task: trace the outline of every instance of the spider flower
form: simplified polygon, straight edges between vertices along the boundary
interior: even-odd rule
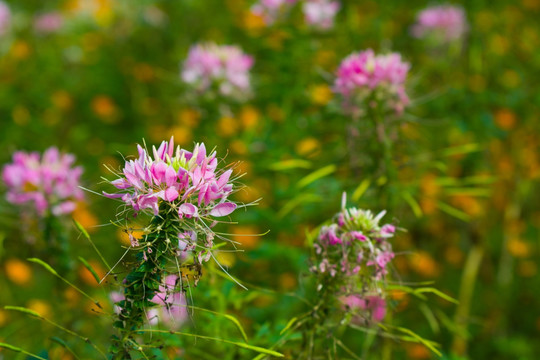
[[[467,32],[468,26],[464,10],[460,6],[444,5],[426,8],[418,14],[416,24],[411,28],[412,36],[419,38],[432,38],[444,42],[448,42],[459,39]]]
[[[34,207],[38,215],[43,217],[50,213],[56,215],[69,214],[75,210],[76,202],[83,199],[83,193],[79,186],[80,177],[82,173],[82,167],[73,167],[76,158],[71,154],[61,154],[56,147],[51,147],[44,152],[42,156],[36,152],[29,153],[17,150],[13,155],[13,162],[4,166],[2,173],[2,178],[7,188],[6,197],[9,203],[20,205],[29,204]]]
[[[251,6],[251,11],[252,13],[262,18],[267,26],[273,25],[275,23],[287,13],[298,0],[260,0]]]
[[[334,19],[336,15],[340,8],[340,3],[336,1],[322,0],[308,0],[303,3],[302,8],[304,15],[306,23],[310,26],[317,29],[322,30],[326,30],[331,29],[334,25]]]
[[[12,17],[11,12],[8,6],[5,2],[1,1],[0,2],[0,35],[2,35],[6,33],[11,23],[11,19]]]
[[[190,48],[188,56],[182,66],[181,77],[183,81],[194,88],[197,92],[211,95],[215,95],[215,92],[221,96],[235,100],[242,100],[249,97],[251,91],[250,82],[250,76],[249,72],[254,62],[253,58],[245,54],[238,46],[221,46],[211,43],[198,44]]]
[[[44,13],[39,15],[35,17],[34,22],[34,28],[37,33],[42,34],[48,34],[56,32],[61,29],[64,23],[64,18],[60,13],[56,12],[50,12]]]
[[[233,186],[229,181],[233,170],[221,171],[216,170],[218,162],[215,151],[207,155],[204,143],[197,144],[192,152],[174,146],[174,140],[172,137],[169,142],[163,141],[159,148],[153,147],[151,155],[138,144],[138,159],[126,161],[124,169],[119,178],[110,183],[120,191],[114,194],[104,193],[108,198],[120,198],[137,213],[141,211],[150,211],[155,215],[159,214],[159,204],[167,204],[175,209],[179,219],[186,218],[203,218],[209,216],[219,217],[228,215],[236,209],[236,204],[226,201],[228,195],[232,192]]]
[[[356,311],[363,310],[372,312],[373,320],[380,321],[384,316],[384,292],[385,278],[388,272],[388,267],[394,256],[389,240],[393,237],[396,230],[395,226],[390,224],[379,225],[380,221],[385,214],[385,210],[376,215],[369,210],[358,209],[353,207],[347,209],[343,206],[342,210],[336,215],[330,224],[322,227],[317,238],[314,243],[314,254],[310,271],[318,277],[319,289],[325,288],[332,288],[340,302],[346,306],[347,310]]]
[[[136,342],[135,330],[156,317],[171,326],[179,322],[172,320],[183,317],[182,294],[175,295],[178,278],[196,285],[201,277],[203,264],[213,257],[215,237],[227,240],[212,230],[219,218],[229,215],[237,208],[236,203],[229,201],[228,196],[233,192],[232,169],[225,170],[218,168],[218,160],[214,151],[208,155],[204,144],[196,144],[192,152],[175,145],[172,136],[169,142],[163,141],[158,148],[154,146],[150,152],[139,145],[137,158],[126,162],[117,179],[110,182],[119,192],[111,194],[103,193],[107,197],[117,199],[123,202],[128,210],[132,209],[135,215],[146,212],[152,218],[143,230],[144,235],[138,240],[130,233],[131,247],[137,252],[135,263],[124,280],[123,300],[117,303],[119,310],[116,324],[121,336],[115,339],[114,358],[126,358]],[[149,301],[161,306],[151,311],[149,316],[146,308]],[[186,290],[179,288],[180,294]]]
[[[377,55],[369,49],[364,51],[351,54],[343,60],[338,68],[333,90],[343,97],[345,110],[353,111],[363,107],[381,103],[386,107],[392,109],[399,114],[410,102],[405,90],[405,81],[410,67],[408,63],[402,61],[400,53],[392,53],[385,55]]]
[[[198,258],[200,263],[209,259],[214,237],[211,228],[217,218],[229,215],[237,208],[236,203],[229,201],[228,196],[234,191],[231,179],[232,170],[217,170],[218,161],[215,151],[208,155],[204,144],[197,144],[192,152],[174,146],[174,141],[172,137],[169,142],[163,141],[159,148],[153,147],[151,154],[138,145],[138,159],[126,161],[120,177],[110,183],[120,191],[112,194],[104,192],[105,197],[120,199],[137,214],[142,211],[156,216],[162,212],[163,221],[168,220],[175,224],[179,256],[183,258],[190,254]],[[138,245],[138,241],[133,239],[131,244]]]

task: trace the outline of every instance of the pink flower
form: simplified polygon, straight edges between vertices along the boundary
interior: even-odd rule
[[[276,22],[288,12],[297,1],[298,0],[260,0],[251,7],[251,12],[256,15],[262,17],[266,25],[268,26],[272,25]]]
[[[305,18],[306,23],[311,26],[318,29],[323,30],[328,30],[334,26],[334,19],[336,15],[340,8],[340,3],[336,1],[324,0],[306,0],[303,4],[302,8]]]
[[[351,54],[342,61],[337,71],[337,76],[335,81],[333,91],[343,96],[345,108],[354,109],[364,106],[371,106],[366,101],[383,101],[387,107],[393,109],[399,114],[409,103],[409,99],[405,91],[405,82],[410,66],[401,60],[401,55],[397,53],[393,53],[386,55],[377,55],[370,49],[364,51]]]
[[[11,24],[11,21],[12,15],[10,10],[6,3],[2,1],[0,1],[0,35],[1,35],[5,34],[8,30]]]
[[[244,54],[240,48],[235,46],[219,46],[215,44],[210,43],[206,44],[199,44],[191,47],[187,58],[182,66],[181,76],[183,81],[201,93],[210,93],[214,87],[219,95],[237,100],[241,100],[249,97],[251,91],[249,71],[253,65],[253,59],[251,56]]]
[[[222,173],[216,172],[217,160],[215,152],[207,156],[204,144],[197,144],[192,152],[174,146],[174,138],[167,142],[162,142],[159,148],[153,148],[153,157],[149,155],[145,149],[138,145],[139,159],[126,161],[123,171],[119,178],[110,182],[120,191],[114,194],[104,193],[108,198],[119,198],[134,209],[136,214],[141,211],[149,210],[156,216],[159,212],[159,203],[166,203],[177,206],[178,218],[191,218],[211,216],[218,217],[228,215],[236,209],[236,204],[226,201],[227,197],[232,191],[233,186],[229,181],[232,170],[228,170]]]
[[[76,201],[83,200],[83,193],[79,186],[80,177],[82,173],[82,167],[71,167],[75,161],[74,155],[60,153],[57,148],[51,147],[44,152],[42,156],[36,152],[28,153],[20,151],[14,153],[12,163],[5,165],[2,171],[2,178],[7,187],[6,199],[13,204],[32,204],[40,216],[44,216],[49,212],[55,215],[60,215],[72,213],[76,206]]]
[[[57,12],[51,12],[45,13],[37,16],[34,20],[34,28],[38,33],[43,34],[53,33],[59,30],[63,26],[64,20],[61,14]]]
[[[435,6],[427,8],[418,14],[416,24],[411,28],[411,32],[414,37],[421,38],[426,38],[430,37],[438,39],[443,42],[447,42],[461,38],[465,34],[468,29],[468,26],[463,8],[457,6],[447,5],[443,5],[441,6]]]
[[[384,318],[386,314],[386,303],[385,299],[379,296],[373,295],[364,296],[358,295],[348,295],[340,298],[340,300],[346,310],[350,310],[359,315],[366,311],[368,316],[362,316],[364,319],[369,317],[372,322],[381,322]],[[353,321],[359,322],[357,317],[357,319],[353,319]]]
[[[153,296],[151,300],[156,306],[149,309],[146,314],[146,319],[150,325],[155,325],[162,324],[167,328],[171,330],[176,330],[188,319],[187,304],[186,300],[181,290],[177,288],[179,284],[179,277],[175,275],[170,275],[164,278],[163,284],[159,286],[159,291]],[[111,300],[115,303],[114,307],[114,311],[117,315],[123,310],[117,303],[125,300],[125,296],[119,292],[111,292],[109,296]]]
[[[176,289],[179,285],[179,277],[176,275],[170,275],[165,278],[164,283],[159,287],[160,291],[150,300],[159,306],[150,310],[154,311],[149,311],[148,318],[149,322],[154,325],[155,324],[161,322],[168,328],[172,330],[178,329],[188,318],[186,299],[180,289]]]

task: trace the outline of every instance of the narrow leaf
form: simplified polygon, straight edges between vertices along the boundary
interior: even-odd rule
[[[475,143],[469,143],[471,144],[466,144],[464,145],[451,147],[444,149],[441,153],[442,156],[451,156],[465,154],[480,151],[482,150],[482,148],[479,144]]]
[[[237,327],[241,334],[244,339],[244,341],[248,342],[248,338],[246,333],[241,324],[235,317],[229,314],[223,314],[223,316],[233,322]]]
[[[437,207],[442,211],[448,214],[463,221],[468,222],[470,221],[470,216],[462,211],[442,202],[438,201],[440,202],[437,202]]]
[[[38,318],[41,318],[41,315],[35,311],[27,308],[15,306],[4,306],[4,309],[7,310],[11,310],[25,313]]]
[[[453,298],[439,290],[435,288],[429,287],[422,287],[424,288],[419,288],[414,290],[415,293],[432,293],[438,296],[443,299],[453,303],[455,304],[459,304],[459,301]]]
[[[91,244],[94,249],[102,261],[106,266],[109,272],[112,269],[101,253],[94,243],[91,239],[88,233],[80,223],[73,219],[73,221],[76,227]]]
[[[315,171],[306,176],[300,180],[297,184],[297,188],[302,188],[307,186],[317,180],[321,178],[329,175],[336,171],[337,167],[335,165],[331,164],[331,165],[326,166]]]
[[[82,233],[85,238],[89,240],[90,238],[89,234],[88,233],[80,223],[74,219],[72,219],[74,224],[78,230]]]
[[[287,215],[298,206],[305,203],[311,203],[320,202],[321,200],[320,196],[313,194],[300,194],[285,204],[282,208],[278,213],[278,217],[281,218],[285,217]]]
[[[407,202],[414,214],[417,218],[421,218],[423,214],[423,213],[419,204],[418,203],[410,193],[406,192],[405,191],[402,195],[403,199]]]
[[[87,269],[93,276],[98,284],[100,283],[100,279],[98,275],[91,265],[82,257],[80,255],[78,258],[83,264]]]
[[[43,360],[47,360],[47,359],[42,357],[28,352],[20,348],[6,343],[0,342],[0,348],[3,348],[8,349],[13,351],[22,353],[29,356],[33,357],[37,359]]]
[[[284,328],[280,331],[280,335],[282,335],[295,324],[298,319],[297,317],[293,317],[293,318],[289,320],[289,321]]]
[[[98,301],[93,298],[85,292],[76,286],[60,275],[49,265],[41,260],[37,258],[29,258],[28,261],[39,264],[52,274],[54,275],[70,286],[84,296],[93,302],[97,306],[101,309],[102,307]]]
[[[369,187],[371,183],[371,181],[367,178],[363,180],[355,190],[352,195],[352,200],[357,202]]]
[[[289,159],[291,160],[286,160],[271,164],[269,167],[270,170],[279,171],[294,169],[299,168],[308,169],[312,168],[312,166],[311,162],[305,160],[299,159]]]
[[[270,355],[277,357],[284,357],[284,355],[278,352],[260,347],[239,342],[233,341],[207,336],[188,333],[154,329],[141,329],[136,332],[141,333],[158,333],[173,334],[183,336],[191,337],[225,343],[233,345],[250,350],[265,354]]]

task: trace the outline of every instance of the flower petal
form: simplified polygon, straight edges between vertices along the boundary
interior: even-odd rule
[[[236,203],[226,202],[217,205],[210,211],[210,215],[217,217],[226,216],[232,213],[237,207]]]

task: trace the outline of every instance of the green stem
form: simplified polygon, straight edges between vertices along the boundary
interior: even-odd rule
[[[165,273],[165,266],[167,262],[168,248],[167,239],[177,234],[168,233],[167,229],[162,229],[159,225],[163,223],[163,217],[157,216],[151,222],[158,230],[145,236],[141,249],[136,256],[138,264],[127,276],[124,281],[124,299],[119,304],[121,310],[117,321],[113,324],[119,331],[120,337],[114,336],[111,351],[112,359],[132,359],[130,354],[131,350],[140,351],[136,346],[135,334],[143,325],[146,320],[146,309],[156,305],[150,301],[158,291]]]
[[[462,355],[466,354],[467,348],[467,325],[469,317],[471,304],[474,291],[475,284],[484,253],[484,247],[480,244],[475,244],[469,254],[465,266],[460,287],[459,304],[456,312],[455,319],[457,330],[453,340],[452,351],[458,355]]]
[[[69,240],[67,235],[67,231],[62,224],[59,218],[51,214],[49,214],[44,220],[44,236],[46,244],[47,257],[54,268],[58,269],[58,272],[63,275],[69,274],[72,269],[72,262],[69,253]]]

